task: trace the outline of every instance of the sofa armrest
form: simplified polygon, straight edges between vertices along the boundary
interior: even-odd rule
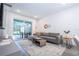
[[[60,44],[61,39],[61,35],[57,35],[59,36],[56,36],[57,42],[58,40],[58,44]]]

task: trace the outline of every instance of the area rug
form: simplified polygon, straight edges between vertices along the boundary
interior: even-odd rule
[[[36,45],[33,43],[31,42],[33,41],[27,40],[23,40],[19,41],[19,43],[23,49],[29,53],[29,55],[34,56],[61,56],[65,50],[67,48],[60,46],[62,45],[58,45],[50,43],[46,43],[46,46],[40,47]]]

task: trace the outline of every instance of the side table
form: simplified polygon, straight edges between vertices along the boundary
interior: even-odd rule
[[[73,36],[67,34],[63,36],[63,38],[67,48],[71,48],[72,46],[72,42]]]

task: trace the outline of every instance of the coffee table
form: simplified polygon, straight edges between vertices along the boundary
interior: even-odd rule
[[[35,44],[41,47],[46,45],[46,40],[45,40],[41,38],[34,38],[33,41]]]

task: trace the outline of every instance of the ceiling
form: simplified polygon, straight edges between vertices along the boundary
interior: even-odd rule
[[[56,3],[11,3],[9,4],[13,6],[11,7],[12,11],[19,13],[23,15],[25,15],[36,19],[40,19],[48,16],[52,14],[56,13],[60,11],[65,10],[71,7],[78,6],[79,6],[79,4],[77,3],[73,4],[75,3],[70,4],[66,4]]]

